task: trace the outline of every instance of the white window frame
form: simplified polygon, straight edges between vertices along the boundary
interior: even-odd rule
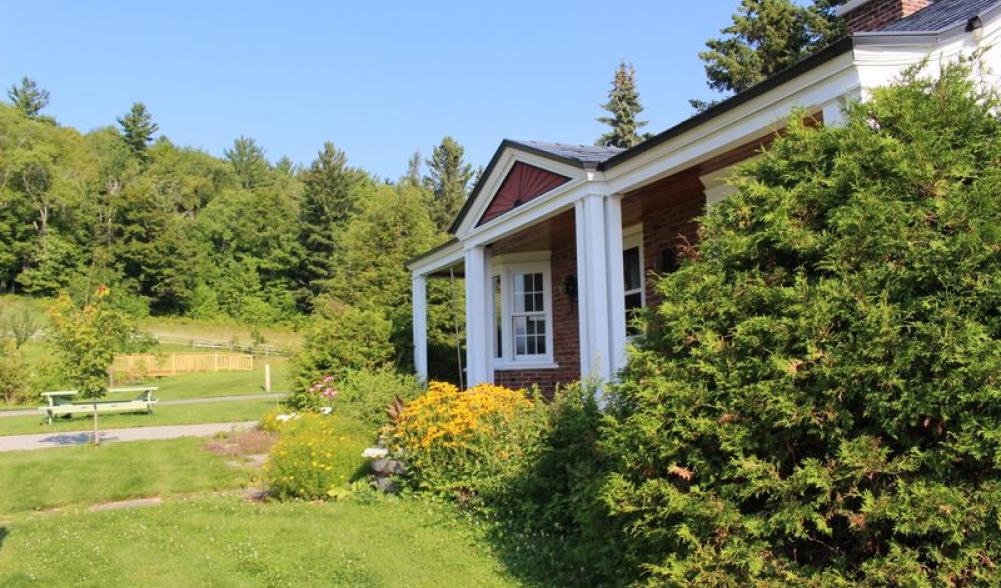
[[[493,369],[497,371],[531,369],[548,369],[558,367],[553,358],[554,349],[551,270],[548,252],[524,253],[503,255],[492,258],[491,289],[493,279],[499,276],[501,281],[501,338],[502,348],[498,358],[495,346],[496,334],[496,324],[492,307],[489,319],[491,331],[491,353]],[[541,273],[543,278],[543,298],[544,312],[540,313],[545,319],[546,352],[542,354],[524,355],[515,355],[513,319],[523,313],[514,314],[514,275],[523,273]]]
[[[639,276],[640,280],[639,285],[638,292],[641,296],[641,308],[646,308],[646,278],[645,261],[643,239],[643,224],[638,224],[623,229],[623,245],[622,249],[623,253],[627,250],[634,248],[638,248],[640,269]],[[637,293],[637,289],[624,290],[623,298],[629,295]],[[628,322],[629,318],[627,309],[626,321]],[[627,337],[631,340],[634,335]]]

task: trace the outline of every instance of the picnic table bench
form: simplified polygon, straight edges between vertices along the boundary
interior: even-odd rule
[[[47,399],[48,404],[37,409],[46,415],[48,423],[51,424],[54,417],[61,416],[71,416],[77,414],[92,414],[96,408],[97,413],[122,413],[139,412],[152,413],[153,407],[158,401],[151,395],[159,388],[154,386],[139,386],[135,387],[110,388],[108,393],[132,393],[139,392],[138,396],[130,400],[120,400],[72,401],[78,395],[78,391],[74,390],[43,392],[42,396]]]

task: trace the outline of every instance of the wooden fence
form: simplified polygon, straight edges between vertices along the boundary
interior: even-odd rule
[[[116,354],[111,370],[114,374],[129,378],[138,377],[155,377],[186,373],[232,371],[251,371],[254,367],[254,357],[248,354],[219,352],[215,353],[205,353],[194,352],[190,353],[142,354]]]

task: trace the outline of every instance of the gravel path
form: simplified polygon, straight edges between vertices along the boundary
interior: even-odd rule
[[[100,431],[101,443],[124,441],[159,440],[187,437],[205,437],[234,430],[245,430],[253,428],[257,424],[256,421],[186,425],[159,426],[128,428]],[[90,442],[92,433],[88,431],[67,432],[8,436],[0,437],[0,452],[41,449],[86,444]]]
[[[172,400],[162,400],[157,403],[157,407],[177,405],[206,404],[220,402],[231,402],[257,400],[277,400],[285,397],[288,393],[271,393],[267,394],[237,395],[226,396],[206,397]],[[41,415],[37,409],[24,409],[0,411],[0,418],[9,417],[34,416]]]

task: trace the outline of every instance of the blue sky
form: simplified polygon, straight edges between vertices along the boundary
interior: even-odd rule
[[[111,123],[136,100],[146,102],[164,134],[176,143],[201,148],[218,155],[240,134],[255,137],[273,160],[283,155],[307,164],[326,139],[348,152],[350,162],[385,177],[398,178],[415,148],[426,156],[443,135],[452,134],[466,147],[468,161],[484,166],[502,138],[591,143],[604,129],[595,121],[620,58],[634,63],[649,130],[661,130],[691,115],[688,98],[710,96],[697,53],[729,20],[738,0],[685,0],[444,2],[383,0],[363,2],[277,1],[53,2],[21,0],[5,7],[0,26],[0,82],[5,88],[26,74],[52,93],[48,113],[64,124],[87,130]]]

